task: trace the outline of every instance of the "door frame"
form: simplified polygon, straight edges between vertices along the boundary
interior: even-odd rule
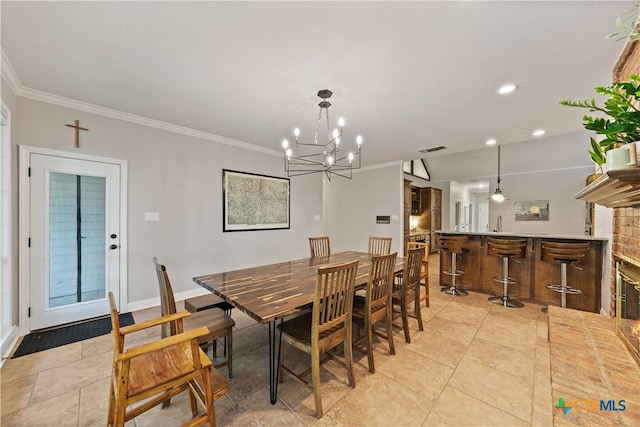
[[[19,332],[22,337],[31,331],[29,314],[30,300],[30,261],[28,240],[30,235],[30,199],[29,168],[30,154],[36,154],[63,157],[79,160],[93,161],[116,164],[120,166],[120,224],[119,255],[120,269],[119,282],[120,286],[118,306],[121,312],[128,312],[128,296],[127,237],[127,192],[128,162],[123,160],[38,147],[19,145],[19,206],[19,231],[18,235],[19,257],[19,270],[18,274],[19,286]]]

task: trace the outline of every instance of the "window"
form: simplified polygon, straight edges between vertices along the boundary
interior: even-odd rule
[[[430,175],[427,169],[426,164],[424,159],[418,159],[404,162],[403,167],[404,172],[430,181]]]

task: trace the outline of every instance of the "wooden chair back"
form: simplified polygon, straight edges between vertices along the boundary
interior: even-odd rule
[[[177,312],[174,295],[165,265],[160,264],[156,256],[153,259],[158,280],[161,305],[161,313],[163,317]],[[183,332],[182,322],[171,322],[162,325],[162,336],[163,338]]]
[[[408,254],[409,250],[415,248],[424,248],[424,252],[425,251],[421,267],[421,283],[424,287],[424,293],[421,294],[420,299],[426,301],[425,304],[428,308],[430,304],[429,297],[429,262],[430,245],[425,242],[411,242],[407,242],[407,243],[406,253]]]
[[[401,282],[400,296],[401,300],[404,300],[404,305],[408,304],[414,299],[417,307],[419,306],[420,296],[420,288],[422,265],[425,254],[425,247],[416,247],[408,251],[407,261],[405,263],[403,278]]]
[[[371,255],[386,255],[391,253],[392,238],[384,237],[375,237],[371,236],[373,237],[369,237],[368,248],[368,253]]]
[[[487,238],[488,248],[488,255],[497,257],[508,256],[512,258],[521,259],[526,257],[526,246],[527,244],[526,239],[511,239]]]
[[[330,245],[328,236],[323,236],[319,237],[309,237],[310,249],[311,257],[326,256],[330,255]]]
[[[358,261],[354,261],[348,263],[320,268],[317,274],[312,317],[312,339],[320,340],[320,335],[324,332],[337,327],[350,327],[353,301],[354,288],[357,269]]]
[[[370,316],[372,312],[382,309],[390,305],[390,300],[393,288],[393,282],[394,270],[397,256],[397,252],[385,255],[372,256],[369,278],[366,291],[365,302],[365,307],[366,313]]]

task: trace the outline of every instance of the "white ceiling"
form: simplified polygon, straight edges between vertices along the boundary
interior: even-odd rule
[[[584,111],[558,106],[560,99],[592,97],[594,86],[607,84],[624,45],[604,38],[616,30],[615,19],[632,8],[634,2],[595,1],[427,2],[1,2],[1,49],[13,70],[20,93],[54,95],[188,128],[236,141],[258,145],[276,151],[297,125],[307,137],[314,134],[317,116],[317,90],[326,88],[333,91],[331,115],[346,117],[345,141],[359,133],[364,136],[363,166],[422,157],[428,158],[481,148],[490,136],[505,144],[529,140],[534,129],[545,128],[547,138],[578,131]],[[496,89],[507,81],[520,86],[511,96],[497,96]],[[424,156],[418,150],[444,144],[448,149]]]

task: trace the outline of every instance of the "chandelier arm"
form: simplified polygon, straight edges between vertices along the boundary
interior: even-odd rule
[[[288,161],[290,165],[311,165],[324,166],[324,163],[316,160],[312,160],[303,158],[292,158]]]

